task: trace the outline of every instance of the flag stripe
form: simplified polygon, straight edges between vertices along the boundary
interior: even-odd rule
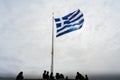
[[[68,14],[69,15],[67,15],[63,17],[62,16],[63,20],[67,18],[68,20],[68,16],[69,18],[72,14],[73,16],[73,13],[75,13],[75,11],[73,12]]]
[[[83,23],[81,24],[76,24],[76,25],[68,27],[56,33],[58,34],[62,33],[67,30],[73,28],[78,28],[82,25],[83,25]]]
[[[71,27],[71,25],[65,25],[65,26],[57,30],[57,32],[58,32],[68,27]]]
[[[80,19],[82,16],[83,18],[83,14],[80,15],[80,16],[75,19],[69,22],[71,22],[71,23],[76,21]]]
[[[71,20],[80,13],[80,10],[76,10],[78,11],[70,17],[69,20]]]
[[[55,18],[55,21],[58,22],[60,21],[60,18]]]
[[[71,21],[68,20],[64,21],[64,24],[69,24],[70,22]]]
[[[59,34],[58,33],[56,37],[58,37],[65,34],[79,29],[80,28],[73,27],[75,28],[71,28]],[[82,26],[81,24],[80,29]]]

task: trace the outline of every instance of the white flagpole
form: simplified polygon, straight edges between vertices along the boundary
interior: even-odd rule
[[[51,59],[51,71],[53,74],[54,68],[54,13],[52,13],[52,46]]]

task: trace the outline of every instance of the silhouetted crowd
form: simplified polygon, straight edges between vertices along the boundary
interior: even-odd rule
[[[49,71],[44,70],[43,76],[42,74],[43,79],[50,80],[56,80],[54,79],[61,80],[69,80],[67,75],[65,78],[64,75],[60,73],[56,73],[56,75],[54,77],[52,71],[49,76]],[[84,76],[78,72],[77,73],[75,79],[78,80],[89,80],[87,75]],[[23,74],[23,72],[21,72],[17,75],[16,80],[23,80],[24,79]]]
[[[49,71],[44,70],[43,77],[43,79],[47,79],[54,80],[55,78],[58,79],[64,79],[64,75],[62,74],[56,73],[56,76],[54,78],[52,71],[50,75],[49,76]]]
[[[52,72],[49,76],[49,71],[44,70],[43,77],[43,79],[48,79],[52,80],[59,79],[61,80],[62,79],[68,80],[68,76],[66,76],[66,79],[63,74],[57,73],[56,74],[54,78],[53,74]],[[85,77],[81,74],[78,72],[77,73],[75,79],[80,80],[88,80],[88,76],[86,74]]]

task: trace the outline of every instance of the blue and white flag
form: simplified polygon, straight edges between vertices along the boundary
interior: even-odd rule
[[[79,9],[75,11],[71,13],[70,13],[67,15],[60,18],[55,18],[56,25],[57,29],[57,33],[56,37],[58,37],[65,34],[79,29],[83,26],[84,18],[83,19],[83,14]]]

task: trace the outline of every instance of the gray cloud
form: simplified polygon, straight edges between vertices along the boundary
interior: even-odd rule
[[[60,17],[65,15],[70,12],[80,8],[81,10],[84,14],[85,22],[83,28],[80,30],[64,35],[58,38],[55,38],[55,72],[59,72],[66,73],[79,71],[85,73],[120,73],[119,54],[120,48],[119,43],[120,45],[120,36],[119,38],[120,30],[120,26],[119,21],[120,17],[119,14],[120,10],[119,1],[105,0],[95,0],[91,1],[85,0],[78,1],[66,0],[50,0],[52,1],[44,0],[27,0],[17,1],[13,0],[9,1],[0,0],[0,13],[1,11],[0,18],[0,65],[4,63],[4,64],[0,69],[1,70],[0,74],[11,73],[16,74],[20,71],[23,70],[25,73],[25,75],[32,75],[29,73],[33,72],[37,74],[38,75],[42,73],[44,69],[50,70],[51,42],[51,29],[52,25],[51,21],[52,17],[52,12],[56,13],[55,14],[55,17]],[[7,67],[10,66],[9,68]]]

